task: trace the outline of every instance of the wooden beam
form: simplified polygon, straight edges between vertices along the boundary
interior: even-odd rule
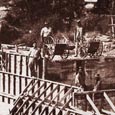
[[[72,101],[72,97],[70,97],[70,98],[61,108],[58,113],[55,114],[58,115],[59,115],[61,111],[63,111],[64,110],[67,105],[68,107],[68,104]]]
[[[37,80],[33,85],[32,83],[32,87],[28,90],[28,94],[38,83],[39,82],[41,81],[39,80]]]
[[[64,95],[59,102],[60,103],[72,92],[73,88],[70,88]]]
[[[19,114],[19,113],[26,103],[29,101],[30,97],[32,97],[33,98],[34,97],[36,93],[34,93],[30,96],[28,94],[28,97],[19,108],[17,112],[16,111],[16,115]],[[44,86],[45,82],[36,90],[38,91]],[[41,95],[40,94],[40,96],[41,96]],[[30,106],[29,105],[29,107],[30,107]]]
[[[82,115],[93,115],[95,113],[88,111],[87,112],[82,110],[81,110],[77,108],[72,108],[68,107],[70,108],[65,108],[63,111],[67,112],[66,111],[69,113],[70,113]],[[44,105],[41,107],[46,106],[43,108],[48,107],[50,107],[50,109],[54,109],[52,108],[56,109],[59,109],[60,111],[61,107],[59,106],[51,105],[47,106],[49,105],[46,105],[46,103],[41,104]],[[38,100],[39,101],[38,104],[42,101]],[[43,113],[38,114],[41,115],[43,115]],[[49,114],[50,113],[46,114],[49,115]],[[66,113],[65,115],[67,115]],[[54,106],[55,106],[55,107],[54,108]],[[51,111],[52,111],[53,110],[51,110]],[[69,115],[70,115],[71,114],[69,114]]]
[[[115,35],[115,30],[113,26],[112,26],[111,25],[112,36],[114,39]],[[114,24],[114,20],[112,15],[111,17],[111,24],[113,25]]]
[[[81,60],[79,61],[89,61],[90,60],[99,61],[99,57],[95,58],[97,57],[93,58],[88,58],[90,57],[82,58],[77,57],[75,58],[68,58],[64,60],[65,59],[62,59],[58,60],[60,59],[54,60],[51,61],[54,62],[59,62],[57,63],[66,62],[77,61]]]
[[[106,100],[109,104],[115,113],[115,107],[111,100],[110,99],[106,92],[104,92],[104,96]]]
[[[17,106],[19,101],[21,100],[19,99],[22,99],[23,94],[27,91],[28,87],[33,83],[33,78],[29,83],[24,90],[19,96],[19,97],[14,103],[14,105],[13,109],[9,110],[12,112],[16,106]]]
[[[33,104],[37,102],[44,93],[51,87],[52,83],[50,83],[49,86],[47,86],[39,96],[29,105],[24,113],[26,115],[28,111],[32,106]],[[34,95],[38,92],[37,89],[35,93],[34,91]],[[32,113],[37,109],[35,108]],[[43,99],[42,104],[44,101]],[[33,97],[33,96],[32,95],[32,97]],[[39,105],[40,105],[40,104],[39,103]],[[32,114],[31,113],[31,115],[32,115]]]
[[[87,93],[86,97],[89,103],[92,107],[94,111],[95,111],[97,115],[101,115],[101,114],[98,109],[95,105],[94,103],[88,94]]]
[[[50,102],[51,103],[47,103],[49,104],[45,107],[51,106],[52,102],[59,96],[62,91],[64,91],[65,87],[64,88],[60,90],[57,94]],[[52,112],[56,105],[56,102],[53,106],[52,110],[50,111]],[[43,114],[43,110],[40,114],[41,115]]]
[[[103,112],[106,114],[111,115],[115,115],[115,113],[107,110],[102,109],[102,113]]]
[[[47,100],[49,99],[46,99],[50,96],[51,96],[51,94],[60,86],[57,85],[48,95],[48,97],[47,95],[43,101],[43,103]],[[42,115],[45,110],[48,106],[45,106],[41,112],[40,115]],[[38,108],[40,104],[36,107]],[[50,100],[48,101],[51,101],[49,103],[52,101]]]
[[[115,92],[115,89],[111,89],[107,90],[103,90],[93,91],[87,91],[74,93],[75,96],[83,95],[90,94],[94,94],[92,93],[97,94],[99,93],[102,94],[105,92],[109,92],[107,93],[114,92]]]
[[[1,96],[15,100],[17,99],[15,95],[5,94],[7,93],[1,92],[0,91],[0,96]]]

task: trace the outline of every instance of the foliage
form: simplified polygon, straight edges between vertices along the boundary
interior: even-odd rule
[[[75,26],[73,23],[74,18],[81,19],[83,28],[84,28],[85,32],[90,31],[100,31],[101,33],[105,33],[108,31],[108,27],[109,19],[105,16],[101,16],[101,14],[108,14],[112,13],[112,7],[111,9],[112,1],[113,0],[98,0],[98,3],[95,4],[95,8],[89,11],[83,7],[86,3],[85,4],[84,0],[3,0],[5,1],[1,3],[3,4],[4,3],[7,7],[11,7],[11,9],[4,20],[7,22],[0,33],[0,38],[4,41],[2,42],[7,42],[18,43],[16,44],[23,42],[29,45],[33,44],[32,43],[40,40],[40,36],[39,35],[40,31],[43,26],[45,21],[48,21],[51,25],[53,29],[54,35],[59,31],[62,33],[67,33],[68,36],[71,36],[73,26]],[[65,23],[68,21],[68,24]],[[31,30],[32,32],[29,31]]]

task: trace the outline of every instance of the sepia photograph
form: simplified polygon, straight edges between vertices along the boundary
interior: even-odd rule
[[[0,107],[0,115],[115,115],[115,0],[0,0]]]

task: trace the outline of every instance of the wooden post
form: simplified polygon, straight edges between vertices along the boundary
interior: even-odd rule
[[[8,75],[8,92],[10,95],[11,87],[11,77],[9,73]]]
[[[19,93],[23,92],[22,91],[22,80],[20,76],[19,78]]]
[[[24,57],[26,58],[26,75],[28,76],[29,75],[29,71],[27,70],[29,70],[28,65],[29,61],[29,57],[28,56]]]
[[[16,71],[17,69],[16,70],[17,66],[17,57],[18,56],[14,55],[14,73],[18,72]]]
[[[13,95],[16,95],[16,77],[17,76],[13,75]]]
[[[45,68],[46,64],[46,59],[44,55],[43,60],[43,69],[42,73],[43,71],[42,75],[42,79],[45,79],[46,67]]]
[[[15,50],[17,54],[18,52],[18,47],[19,46],[15,45]]]
[[[11,54],[9,54],[9,67],[8,70],[9,68],[8,72],[11,72]]]
[[[113,111],[115,112],[115,107],[113,103],[109,97],[106,92],[104,92],[104,96],[106,100],[109,104]]]
[[[20,56],[20,74],[22,74],[22,66],[23,58],[24,57]]]
[[[45,44],[43,42],[43,48],[42,52],[43,56],[43,64],[42,62],[43,68],[42,75],[42,79],[45,79],[46,74],[47,70],[46,72],[47,65],[46,67],[47,63],[47,60],[45,56]]]
[[[112,36],[114,39],[115,36],[115,34],[114,25],[115,27],[113,17],[111,14],[111,26]]]
[[[43,68],[43,58],[42,58],[38,60],[37,65],[37,77],[42,78]]]
[[[3,74],[3,92],[5,92],[5,82],[6,78],[4,72]]]

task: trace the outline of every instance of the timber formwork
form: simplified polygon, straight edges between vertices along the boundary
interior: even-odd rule
[[[115,113],[115,105],[114,107],[115,101],[115,90],[106,90],[94,92],[90,91],[81,92],[81,88],[77,87],[63,84],[47,80],[43,80],[38,78],[35,78],[13,74],[6,72],[0,72],[0,78],[4,80],[0,83],[1,87],[1,89],[0,87],[1,92],[4,92],[4,97],[2,93],[2,100],[4,103],[6,99],[7,96],[8,100],[12,99],[15,100],[13,106],[13,107],[10,111],[10,115],[96,115],[94,114],[100,115],[104,115],[105,113],[108,115],[114,115]],[[10,79],[10,82],[7,81],[7,78]],[[7,88],[13,88],[13,90]],[[11,101],[8,102],[11,103]]]

